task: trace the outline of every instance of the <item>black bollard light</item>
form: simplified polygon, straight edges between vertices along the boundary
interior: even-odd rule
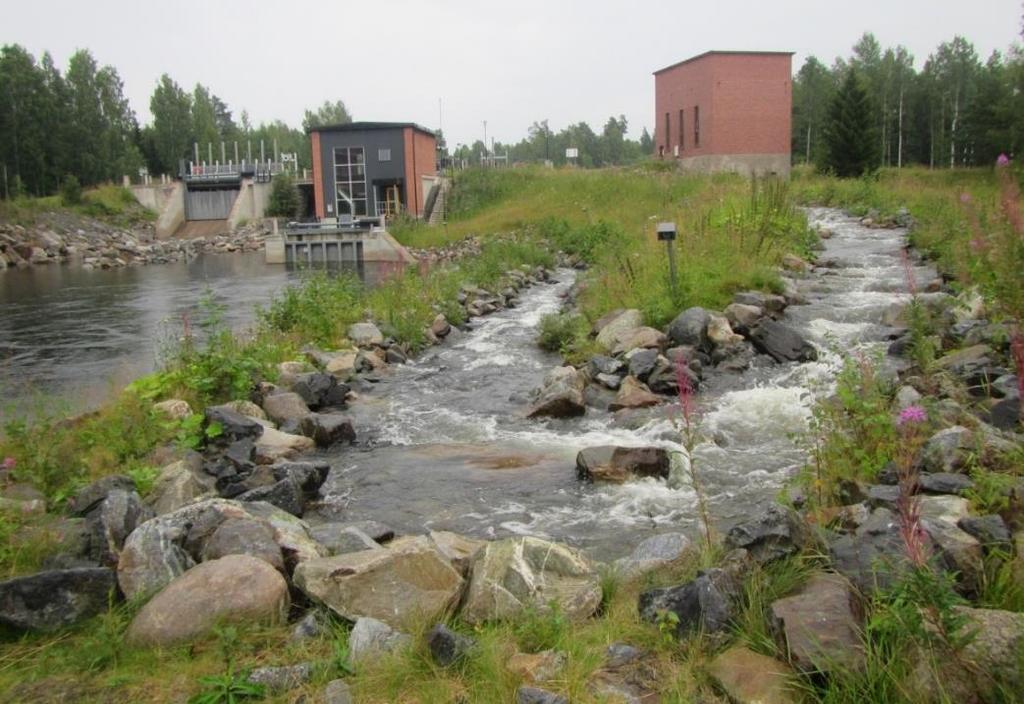
[[[657,237],[659,241],[664,241],[666,245],[670,271],[670,288],[674,301],[676,297],[676,281],[677,275],[674,254],[674,243],[677,233],[675,222],[661,222],[656,225]]]

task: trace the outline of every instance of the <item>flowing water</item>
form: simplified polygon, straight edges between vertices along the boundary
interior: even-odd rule
[[[106,270],[87,270],[80,267],[51,265],[22,271],[12,270],[0,274],[0,417],[30,412],[37,401],[45,405],[58,397],[76,412],[102,402],[112,390],[153,369],[161,349],[183,330],[183,315],[195,320],[200,313],[197,303],[207,289],[224,309],[224,322],[236,330],[253,321],[256,306],[267,303],[272,295],[300,274],[283,266],[266,265],[261,253],[203,255],[187,262]],[[371,285],[380,272],[367,263],[359,272]]]
[[[525,533],[547,537],[585,548],[601,560],[621,556],[646,535],[675,529],[694,534],[699,530],[695,492],[683,476],[664,480],[647,479],[617,486],[588,484],[575,479],[575,456],[580,449],[598,445],[655,446],[683,450],[670,406],[623,418],[590,408],[582,419],[526,420],[527,395],[560,360],[536,347],[537,325],[543,315],[559,310],[574,273],[561,270],[554,282],[525,291],[519,306],[479,320],[470,332],[456,333],[412,363],[395,369],[352,407],[361,444],[325,454],[333,469],[322,490],[326,499],[310,520],[379,520],[406,534],[446,529],[486,539]],[[808,210],[808,218],[834,231],[820,257],[831,265],[797,282],[808,304],[788,308],[785,319],[819,347],[819,362],[777,365],[762,357],[744,374],[708,373],[698,398],[700,430],[708,440],[695,449],[694,460],[717,524],[724,529],[776,495],[786,480],[803,465],[804,454],[791,437],[806,429],[815,397],[829,393],[843,353],[859,350],[867,354],[884,347],[888,330],[879,323],[890,304],[907,299],[906,271],[900,257],[905,231],[867,229],[835,210]],[[914,269],[920,282],[935,276],[929,269]]]

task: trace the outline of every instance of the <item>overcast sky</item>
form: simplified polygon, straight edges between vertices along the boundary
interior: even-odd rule
[[[489,2],[485,0],[333,0],[250,0],[244,3],[215,0],[97,0],[8,2],[0,14],[0,44],[20,43],[37,56],[48,48],[62,68],[75,48],[89,48],[100,63],[116,66],[141,123],[150,122],[149,96],[164,71],[187,88],[200,81],[229,104],[237,118],[245,108],[255,122],[279,118],[298,126],[304,108],[341,98],[357,120],[414,121],[435,129],[440,121],[451,145],[482,138],[486,119],[488,136],[506,142],[519,140],[533,121],[548,118],[554,130],[583,119],[598,131],[609,115],[625,114],[633,137],[653,121],[653,71],[709,49],[794,51],[794,73],[812,53],[829,65],[836,56],[846,56],[863,31],[873,31],[884,47],[904,43],[911,51],[919,68],[938,44],[960,33],[973,42],[983,60],[995,49],[1004,51],[1019,37],[1021,0],[752,0],[613,2],[609,0]]]

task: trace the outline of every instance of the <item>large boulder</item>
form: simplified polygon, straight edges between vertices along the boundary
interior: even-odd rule
[[[798,553],[815,544],[815,539],[809,527],[796,511],[778,504],[773,504],[753,519],[736,524],[727,534],[725,544],[728,549],[744,548],[752,559],[762,564]]]
[[[346,523],[332,522],[312,526],[310,530],[311,536],[327,550],[329,555],[336,555],[367,550],[383,548],[382,546],[358,527]]]
[[[799,362],[817,361],[817,349],[792,328],[771,319],[763,320],[749,332],[749,339],[759,351],[772,357],[778,362],[794,361]]]
[[[665,334],[651,327],[642,326],[621,334],[611,349],[612,353],[617,355],[636,349],[652,349],[659,350],[664,348],[668,342]]]
[[[125,635],[127,643],[165,647],[188,641],[207,632],[216,625],[225,621],[262,621],[277,623],[284,620],[290,603],[287,583],[280,573],[265,561],[248,555],[229,555],[196,566],[175,579],[151,599],[134,618]]]
[[[735,333],[726,317],[715,314],[710,314],[706,328],[706,333],[709,343],[716,348],[727,348],[734,346],[743,341],[743,337]]]
[[[614,317],[610,314],[607,320],[601,319],[601,327],[597,334],[597,341],[604,349],[611,350],[618,346],[625,337],[631,334],[637,329],[643,326],[643,315],[638,309],[620,310]]]
[[[642,381],[648,377],[654,370],[659,360],[659,352],[655,349],[637,349],[628,356],[628,374]]]
[[[143,503],[137,492],[118,489],[108,492],[104,499],[89,510],[85,516],[89,534],[89,557],[103,566],[116,567],[125,540],[138,526],[154,516],[153,511]]]
[[[272,464],[278,461],[292,459],[299,455],[312,450],[316,444],[313,438],[302,435],[284,432],[271,428],[266,428],[255,444],[253,458],[257,464]]]
[[[859,634],[862,629],[862,618],[856,603],[854,593],[846,579],[837,574],[820,574],[815,576],[795,594],[775,601],[771,606],[771,621],[777,636],[794,666],[806,673],[861,672],[866,666],[865,652]]]
[[[105,611],[117,590],[117,581],[113,570],[102,567],[82,567],[70,569],[52,570],[0,581],[0,623],[21,630],[55,631]]]
[[[838,537],[831,541],[830,548],[831,564],[836,571],[848,578],[862,594],[869,595],[878,590],[886,590],[898,583],[900,579],[912,569],[900,531],[897,515],[890,508],[879,507],[851,534]]]
[[[969,636],[959,652],[952,654],[940,647],[934,650],[920,649],[916,655],[916,663],[907,683],[908,690],[916,693],[918,701],[937,704],[948,702],[1015,702],[1024,688],[1024,660],[1020,657],[1024,649],[1024,614],[1008,611],[954,606],[954,615],[965,620],[960,632]]]
[[[588,559],[580,553],[567,546],[533,537],[515,537],[489,543],[473,566],[471,581],[461,611],[461,619],[471,624],[516,617],[527,609],[548,610],[554,603],[562,614],[572,620],[579,620],[591,616],[601,604],[600,577]]]
[[[734,330],[741,333],[745,333],[754,327],[765,315],[763,309],[759,307],[740,303],[733,303],[726,307],[724,311],[726,318]]]
[[[974,435],[970,430],[962,426],[953,426],[937,432],[929,438],[921,452],[920,459],[921,468],[927,472],[955,472],[964,468],[977,448]]]
[[[409,627],[419,619],[437,619],[453,609],[462,593],[464,582],[461,576],[426,537],[417,537],[396,541],[386,548],[368,550],[306,561],[297,566],[294,575],[295,585],[309,597],[324,604],[343,617],[352,620],[362,616],[370,616],[397,628]]]
[[[345,405],[349,387],[343,384],[339,384],[337,378],[332,374],[320,372],[308,372],[295,375],[290,386],[291,391],[299,395],[311,409],[317,410],[322,408],[341,407]]]
[[[249,555],[263,560],[283,573],[285,568],[280,546],[275,542],[272,528],[265,522],[249,518],[229,518],[219,525],[203,548],[202,557],[203,562],[221,558],[230,555]]]
[[[676,345],[691,346],[697,349],[707,350],[708,346],[707,330],[711,317],[710,313],[706,309],[699,307],[691,307],[678,315],[670,324],[668,328],[668,337]]]
[[[189,569],[201,558],[205,545],[222,523],[230,518],[244,518],[261,520],[272,528],[275,542],[281,549],[286,564],[290,569],[297,563],[325,554],[325,550],[309,536],[308,528],[305,523],[276,507],[263,503],[244,503],[223,499],[206,499],[150,520],[138,527],[126,540],[119,559],[117,579],[123,593],[129,598],[158,591]]]
[[[632,479],[647,477],[668,479],[671,469],[671,459],[668,451],[662,448],[650,447],[631,448],[614,446],[598,446],[579,451],[576,460],[577,477],[582,480],[601,481],[621,484]]]
[[[245,439],[256,439],[263,433],[264,427],[258,421],[243,415],[226,405],[224,406],[214,406],[206,408],[204,413],[207,427],[216,426],[221,430],[215,439],[217,445],[225,447],[234,442]]]
[[[665,612],[671,612],[677,617],[674,633],[680,639],[699,631],[710,634],[728,631],[736,614],[737,585],[733,576],[721,568],[701,571],[694,580],[674,587],[650,589],[639,595],[638,609],[641,619],[656,624]]]
[[[733,646],[713,659],[709,668],[709,675],[726,694],[731,702],[738,704],[797,704],[801,699],[795,673],[788,665],[775,659],[752,651],[742,646]]]
[[[116,474],[104,477],[84,487],[74,494],[68,501],[68,512],[73,516],[86,516],[112,492],[116,491],[127,492],[133,492],[136,488],[133,480],[125,475]]]

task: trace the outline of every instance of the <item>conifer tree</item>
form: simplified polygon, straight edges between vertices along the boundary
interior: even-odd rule
[[[825,130],[825,150],[823,168],[840,177],[859,177],[878,168],[880,160],[874,108],[856,72],[850,69],[830,105]]]

